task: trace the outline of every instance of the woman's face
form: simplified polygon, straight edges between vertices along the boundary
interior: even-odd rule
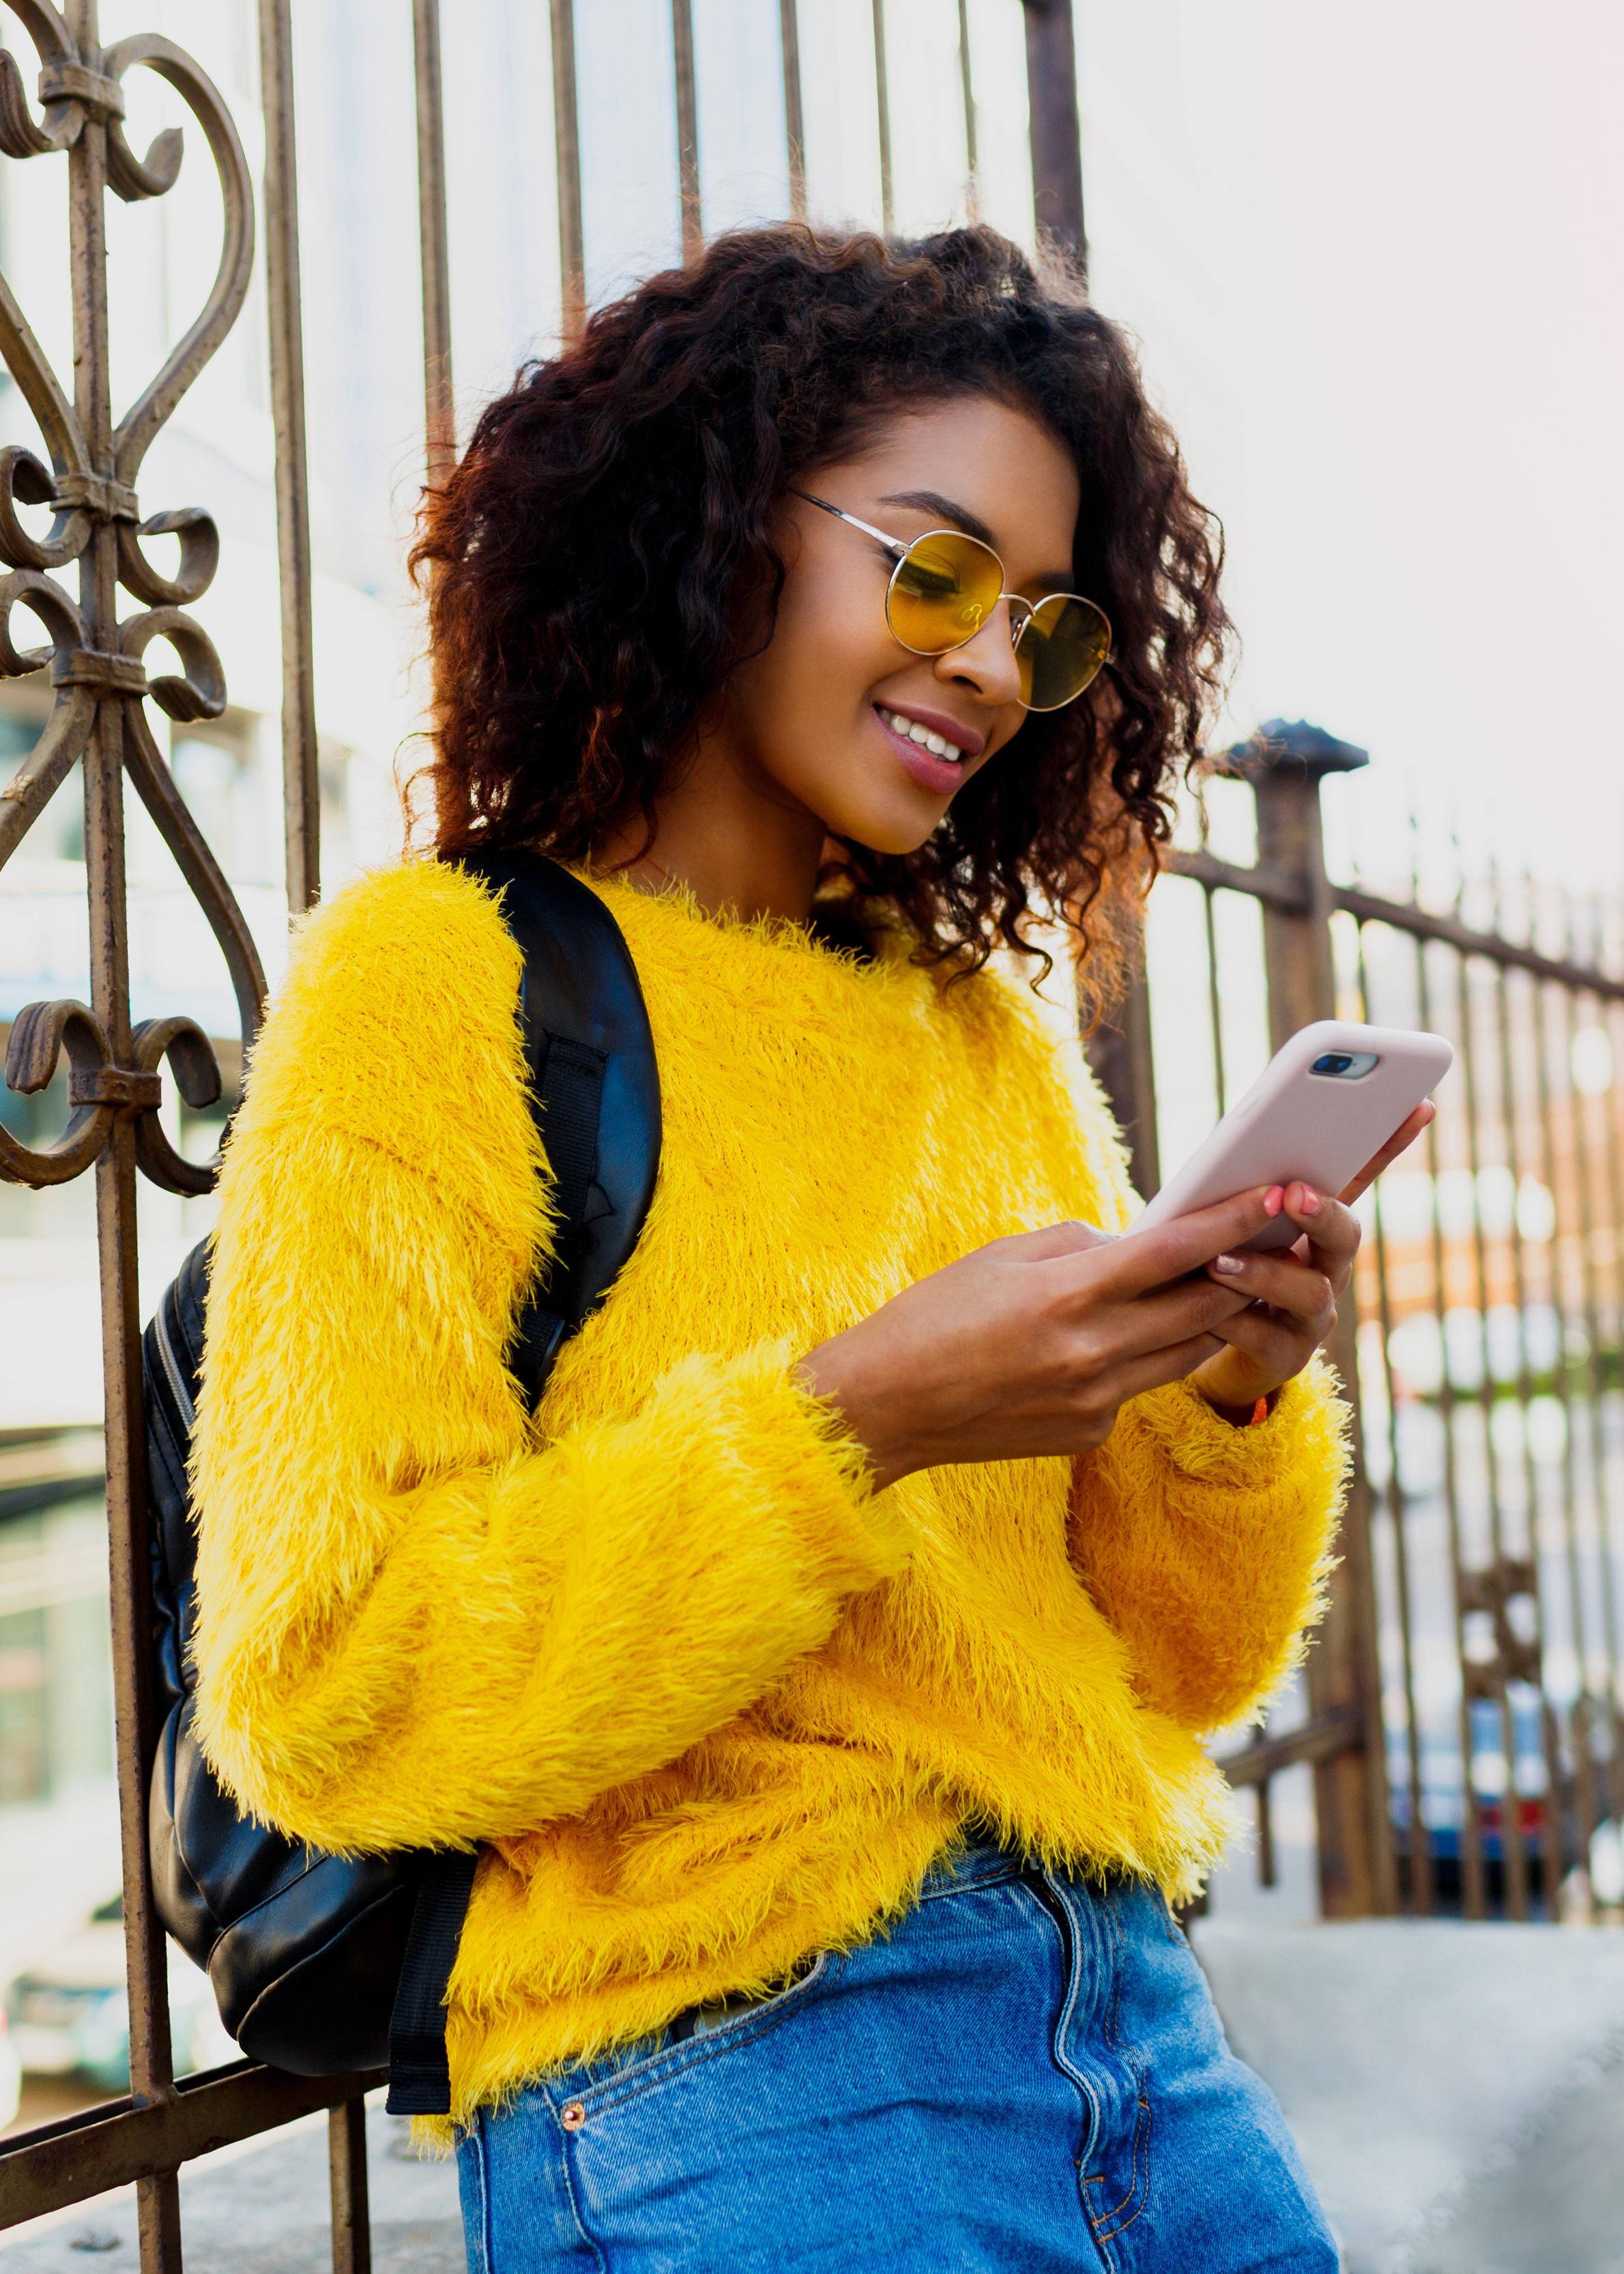
[[[893,561],[870,537],[791,496],[778,538],[788,572],[771,644],[730,679],[712,751],[774,805],[802,809],[831,833],[894,855],[914,850],[931,835],[962,784],[996,758],[1023,722],[1007,602],[1001,603],[969,644],[938,658],[912,654],[893,636],[884,606]],[[799,486],[904,543],[934,528],[956,527],[989,543],[1003,561],[1007,591],[1069,590],[1080,485],[1067,449],[1030,416],[988,396],[970,396],[895,414],[855,453],[810,473]],[[923,729],[959,754],[942,757],[912,738],[908,728]]]

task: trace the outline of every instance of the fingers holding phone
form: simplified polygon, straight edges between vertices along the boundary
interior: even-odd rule
[[[1437,1108],[1424,1099],[1333,1199],[1299,1179],[1280,1189],[1281,1216],[1301,1227],[1303,1236],[1288,1249],[1273,1254],[1226,1253],[1206,1268],[1215,1282],[1249,1295],[1251,1303],[1217,1330],[1227,1349],[1197,1369],[1193,1379],[1211,1403],[1236,1420],[1250,1418],[1243,1411],[1298,1374],[1334,1329],[1339,1300],[1350,1282],[1362,1233],[1350,1205],[1433,1119]]]
[[[994,1242],[911,1286],[807,1354],[798,1369],[804,1385],[842,1412],[881,1486],[929,1465],[1074,1454],[1105,1442],[1126,1399],[1186,1375],[1231,1419],[1250,1419],[1255,1403],[1298,1371],[1329,1329],[1358,1244],[1349,1203],[1422,1123],[1418,1099],[1453,1057],[1443,1038],[1326,1022],[1292,1037],[1254,1088],[1127,1234],[1116,1239],[1084,1224],[1062,1224]]]
[[[993,1242],[912,1285],[805,1356],[798,1370],[804,1384],[839,1410],[869,1454],[875,1481],[882,1486],[920,1468],[951,1463],[1076,1454],[1104,1442],[1126,1399],[1185,1375],[1223,1348],[1220,1331],[1251,1299],[1213,1282],[1201,1268],[1215,1255],[1253,1237],[1271,1221],[1262,1192],[1254,1190],[1139,1238],[1114,1239],[1086,1224],[1061,1224]]]

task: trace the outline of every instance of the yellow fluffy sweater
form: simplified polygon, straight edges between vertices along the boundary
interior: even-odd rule
[[[1340,1412],[1318,1368],[1288,1387],[1265,1426],[1235,1429],[1182,1383],[1134,1400],[1098,1453],[924,1472],[876,1495],[838,1419],[797,1385],[797,1356],[980,1243],[1071,1216],[1120,1228],[1132,1205],[1114,1130],[1075,1050],[1048,1035],[1022,990],[989,973],[947,988],[892,934],[866,964],[789,927],[711,921],[691,901],[600,883],[639,968],[661,1072],[665,1143],[645,1232],[608,1302],[563,1353],[533,1430],[502,1360],[516,1301],[548,1235],[544,1161],[527,1105],[516,1008],[520,962],[495,902],[457,871],[419,862],[362,880],[309,919],[258,1048],[223,1174],[196,1458],[200,1726],[208,1758],[238,1803],[294,1836],[341,1850],[486,1842],[449,1998],[456,2117],[569,2057],[648,2033],[697,2001],[766,1985],[814,1948],[855,1941],[905,1904],[925,1866],[972,1816],[1046,1858],[1148,1875],[1175,1894],[1193,1886],[1227,1834],[1228,1796],[1197,1740],[1265,1697],[1298,1652],[1333,1526],[1344,1460]]]

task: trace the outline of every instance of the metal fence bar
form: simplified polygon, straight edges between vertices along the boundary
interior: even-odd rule
[[[220,2070],[179,2079],[169,2098],[138,2107],[128,2097],[33,2130],[6,2146],[0,2157],[0,2227],[12,2225],[165,2171],[320,2110],[354,2101],[385,2081],[383,2071],[316,2078],[295,2076],[245,2060]]]
[[[1305,914],[1313,913],[1304,898],[1299,877],[1263,862],[1250,868],[1220,859],[1205,849],[1189,850],[1175,847],[1163,849],[1159,865],[1167,873],[1188,877],[1210,889],[1230,889],[1288,913]],[[1332,906],[1341,906],[1332,886]]]
[[[1582,1551],[1579,1538],[1572,1385],[1567,1343],[1567,1299],[1560,1260],[1561,1209],[1554,1147],[1549,1067],[1551,986],[1534,981],[1531,989],[1541,1170],[1546,1189],[1552,1193],[1556,1219],[1552,1232],[1551,1296],[1558,1335],[1555,1372],[1564,1420],[1561,1462],[1562,1535],[1567,1586],[1567,1615],[1575,1663],[1576,1690],[1568,1715],[1569,1748],[1572,1752],[1576,1849],[1584,1855],[1602,1813],[1596,1783],[1590,1732],[1593,1720],[1589,1689],[1590,1652]]]
[[[413,0],[413,38],[424,376],[427,478],[430,487],[441,487],[456,462],[456,438],[441,46],[440,0]]]
[[[1495,1383],[1489,1325],[1491,1287],[1482,1201],[1481,1116],[1477,1068],[1478,1020],[1466,958],[1457,957],[1455,970],[1462,1046],[1458,1059],[1464,1090],[1467,1160],[1472,1194],[1470,1247],[1476,1290],[1479,1373],[1476,1393],[1467,1408],[1475,1408],[1482,1438],[1482,1468],[1486,1487],[1487,1563],[1463,1574],[1474,1613],[1492,1622],[1492,1655],[1485,1660],[1469,1660],[1463,1667],[1470,1699],[1493,1706],[1497,1716],[1506,1781],[1499,1811],[1502,1880],[1507,1908],[1514,1920],[1528,1916],[1528,1879],[1515,1784],[1516,1738],[1507,1682],[1506,1599],[1511,1589],[1502,1519],[1504,1495],[1499,1451],[1494,1427]]]
[[[289,911],[297,915],[314,905],[320,894],[320,779],[313,663],[313,567],[309,523],[291,0],[260,0],[261,84],[266,139],[267,272],[282,621],[284,817]],[[420,229],[423,236],[426,416],[429,478],[435,480],[453,448],[437,0],[413,0]],[[334,2274],[370,2274],[371,2255],[366,2187],[364,2103],[357,2098],[329,2112]],[[437,294],[430,300],[430,230],[435,241]]]
[[[976,107],[971,45],[968,0],[958,0],[959,74],[963,106],[966,172],[965,200],[967,215],[972,222],[979,218],[978,166]]]
[[[1433,1876],[1430,1827],[1425,1818],[1425,1796],[1414,1657],[1414,1621],[1406,1497],[1401,1473],[1397,1399],[1391,1352],[1393,1326],[1384,1217],[1379,1178],[1371,1197],[1382,1374],[1386,1412],[1386,1510],[1392,1534],[1401,1677],[1406,1718],[1406,1760],[1409,1792],[1408,1897],[1417,1916],[1430,1916],[1433,1907]],[[1362,1005],[1367,1021],[1372,1018],[1363,924],[1356,927],[1357,975]]]
[[[1605,1427],[1606,1377],[1600,1356],[1603,1342],[1596,1261],[1597,1221],[1590,1147],[1586,1141],[1585,1118],[1576,1083],[1570,1089],[1581,1236],[1580,1254],[1584,1308],[1586,1399],[1602,1631],[1606,1656],[1605,1729],[1610,1813],[1615,1820],[1624,1821],[1624,1718],[1620,1712],[1620,1619],[1617,1596],[1614,1503]],[[1562,1035],[1572,1080],[1575,997],[1564,993]]]
[[[872,32],[881,201],[881,227],[888,237],[895,226],[891,123],[884,0],[872,0]]]
[[[549,0],[555,174],[561,275],[561,329],[566,343],[579,337],[585,320],[585,252],[575,47],[573,0]]]
[[[1088,1059],[1128,1148],[1129,1174],[1135,1189],[1146,1201],[1159,1190],[1159,1154],[1149,987],[1144,965],[1143,937],[1130,943],[1130,966],[1122,995],[1086,1038]]]
[[[673,48],[680,192],[681,254],[685,266],[699,260],[704,248],[699,162],[697,96],[693,34],[691,0],[672,0]]]
[[[291,0],[259,0],[261,77],[265,138],[263,197],[278,556],[282,658],[282,727],[286,887],[289,907],[296,914],[313,905],[319,894],[320,788],[313,636],[313,568],[309,522]]]
[[[1439,1392],[1439,1408],[1443,1445],[1443,1481],[1454,1620],[1455,1653],[1461,1683],[1457,1706],[1457,1731],[1462,1781],[1461,1865],[1462,1908],[1467,1917],[1482,1918],[1486,1909],[1483,1850],[1473,1775],[1471,1701],[1465,1684],[1465,1653],[1463,1554],[1458,1487],[1454,1388],[1448,1359],[1445,1313],[1446,1280],[1444,1231],[1439,1201],[1439,1126],[1436,1119],[1426,1133],[1433,1284],[1436,1290],[1443,1364]],[[1413,934],[1416,943],[1416,973],[1419,1024],[1424,1029],[1432,1026],[1426,939]]]
[[[797,0],[780,0],[780,23],[790,218],[799,221],[807,218],[807,205],[804,133]]]
[[[1411,905],[1390,901],[1356,889],[1334,885],[1330,887],[1331,905],[1362,920],[1383,922],[1423,938],[1451,945],[1462,954],[1479,956],[1507,967],[1522,969],[1565,988],[1592,991],[1607,1002],[1624,1003],[1624,978],[1616,978],[1574,960],[1548,957],[1529,945],[1469,928],[1459,920]]]
[[[1530,1278],[1520,1206],[1524,1160],[1522,1119],[1517,1111],[1513,1027],[1507,967],[1496,966],[1492,976],[1500,1087],[1498,1106],[1507,1163],[1512,1180],[1512,1203],[1508,1234],[1514,1300],[1518,1321],[1516,1392],[1526,1541],[1535,1625],[1522,1673],[1531,1676],[1541,1700],[1540,1738],[1545,1780],[1539,1840],[1546,1916],[1555,1917],[1562,1864],[1559,1804],[1560,1763],[1555,1720],[1544,1690],[1546,1652],[1540,1503],[1529,1422],[1533,1391],[1529,1352]],[[1495,887],[1496,924],[1504,924],[1504,901],[1497,877]]]
[[[1607,1139],[1600,1148],[1606,1163],[1607,1189],[1612,1219],[1613,1279],[1615,1292],[1614,1320],[1620,1379],[1618,1394],[1621,1419],[1624,1416],[1624,1118],[1620,1111],[1620,1071],[1624,1062],[1617,1046],[1624,1019],[1620,1016],[1620,1006],[1598,1004],[1598,1009],[1606,1021],[1602,1031],[1608,1033],[1613,1073],[1610,1111],[1605,1092],[1598,1099],[1597,1111],[1604,1116]],[[1610,1698],[1616,1795],[1615,1818],[1624,1834],[1624,1700],[1616,1670]],[[1624,1540],[1610,1553],[1604,1579],[1614,1600],[1624,1580]],[[1610,1547],[1613,1536],[1610,1524],[1608,1533]]]
[[[1209,1022],[1212,1043],[1216,1111],[1220,1118],[1227,1111],[1227,1088],[1225,1073],[1222,1009],[1219,981],[1219,965],[1214,909],[1215,890],[1208,885],[1203,889],[1203,916],[1207,963],[1207,988]]]
[[[1040,237],[1071,256],[1086,275],[1087,247],[1084,223],[1075,38],[1071,0],[1024,0],[1028,99],[1036,222]]]
[[[150,1671],[144,1438],[137,1251],[135,1129],[128,1117],[116,1119],[94,1166],[102,1343],[117,1765],[121,1838],[132,2098],[137,2106],[165,2104],[174,2093],[163,1931],[154,1902],[147,1853],[147,1781],[155,1735]],[[117,1065],[132,1064],[124,832],[122,705],[100,703],[83,759],[92,1008]],[[105,221],[108,112],[87,112],[68,156],[75,413],[92,468],[108,478],[117,471],[110,403]],[[79,606],[91,651],[117,649],[118,565],[115,526],[109,518],[94,528],[80,561]],[[137,2183],[141,2274],[180,2274],[178,2180],[173,2168],[145,2172]],[[101,61],[96,0],[72,0],[68,21],[79,54]]]
[[[368,2202],[365,2099],[358,2095],[330,2109],[329,2115],[329,2142],[333,2274],[371,2274],[372,2255]]]

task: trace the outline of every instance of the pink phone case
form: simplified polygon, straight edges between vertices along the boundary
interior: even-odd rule
[[[1335,1195],[1377,1152],[1448,1070],[1454,1054],[1449,1042],[1435,1034],[1326,1020],[1303,1028],[1280,1048],[1258,1081],[1130,1227],[1130,1235],[1226,1200],[1250,1187],[1302,1180],[1321,1193]],[[1254,1251],[1287,1247],[1301,1236],[1301,1227],[1284,1216],[1244,1245]],[[1341,1057],[1375,1056],[1375,1065],[1355,1074],[1315,1072],[1315,1063]]]

